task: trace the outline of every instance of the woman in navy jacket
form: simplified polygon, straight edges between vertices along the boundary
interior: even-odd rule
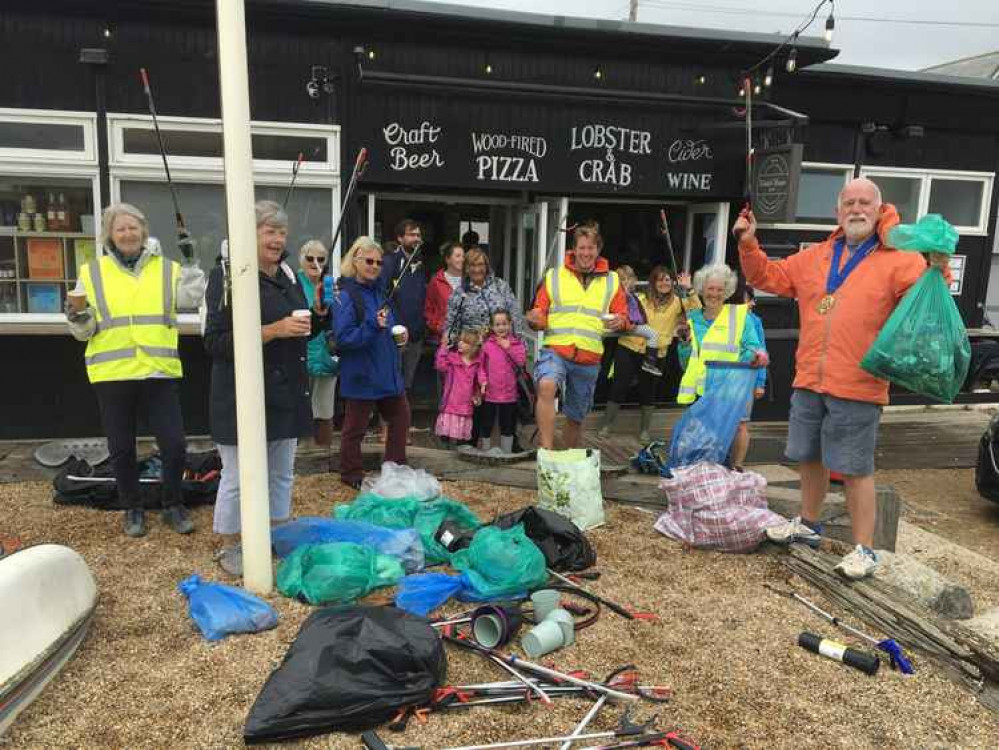
[[[408,332],[400,332],[395,339],[391,331],[396,322],[385,302],[385,284],[379,277],[383,261],[382,248],[368,237],[359,237],[342,260],[338,299],[333,318],[334,336],[340,358],[340,394],[346,407],[341,437],[341,482],[358,489],[363,478],[361,443],[374,407],[388,426],[384,460],[402,464],[406,463],[406,445],[410,420],[410,411],[400,367],[400,348],[408,342]]]

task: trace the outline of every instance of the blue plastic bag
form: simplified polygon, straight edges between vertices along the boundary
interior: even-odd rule
[[[399,583],[395,604],[398,608],[424,617],[463,590],[472,586],[464,575],[454,575],[433,572],[423,574],[406,576]]]
[[[749,414],[758,371],[747,364],[735,362],[708,362],[704,395],[687,409],[673,428],[670,447],[669,466],[673,468],[704,462],[726,464],[739,422]]]
[[[211,582],[203,582],[198,575],[193,575],[178,584],[178,590],[188,599],[189,614],[204,637],[210,641],[220,640],[231,634],[260,632],[276,627],[278,620],[277,613],[269,604],[242,589],[224,584]]]
[[[338,520],[321,517],[303,517],[289,523],[272,528],[272,546],[277,557],[285,558],[300,546],[310,544],[321,544],[337,542],[349,542],[373,548],[376,552],[398,558],[407,574],[417,572],[424,568],[424,549],[419,533],[413,529],[391,529],[362,521]]]

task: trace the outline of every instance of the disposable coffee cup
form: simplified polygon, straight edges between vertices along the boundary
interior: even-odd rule
[[[311,317],[312,313],[310,309],[297,309],[292,311],[292,317]]]
[[[565,642],[564,632],[559,623],[547,619],[533,628],[524,636],[521,642],[522,647],[529,657],[534,659],[556,650],[564,646]]]
[[[608,313],[601,316],[601,318],[605,327],[609,327],[611,323],[615,320],[617,316],[612,313]]]
[[[398,324],[392,327],[391,331],[393,338],[398,346],[403,346],[404,342],[404,337],[407,330],[405,326]]]
[[[568,646],[573,644],[575,631],[575,622],[571,613],[562,608],[558,608],[551,611],[544,619],[545,622],[554,622],[559,625],[563,632],[564,645]]]
[[[539,623],[545,619],[549,613],[558,608],[560,600],[560,592],[552,589],[543,589],[534,592],[531,596],[531,601],[534,608],[534,620]]]
[[[85,291],[80,291],[72,290],[67,293],[67,298],[70,310],[75,313],[81,312],[86,308],[87,300],[87,296]]]

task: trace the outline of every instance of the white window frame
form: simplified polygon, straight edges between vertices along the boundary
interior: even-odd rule
[[[0,163],[9,160],[20,161],[31,160],[37,173],[40,163],[47,165],[71,164],[97,166],[96,132],[97,134],[96,114],[76,111],[0,108],[0,122],[27,124],[79,126],[83,129],[84,148],[79,151],[72,151],[49,149],[40,149],[0,148]]]
[[[982,200],[978,223],[974,225],[954,227],[960,235],[983,236],[988,234],[987,225],[995,173],[970,171],[922,169],[916,168],[871,166],[861,168],[861,176],[875,180],[879,176],[916,178],[920,180],[917,220],[928,213],[931,182],[935,180],[956,180],[980,182],[983,187]]]
[[[838,226],[835,222],[829,223],[795,222],[774,222],[772,223],[760,223],[759,228],[785,230],[799,230],[832,231]],[[803,162],[801,166],[802,170],[808,170],[834,173],[841,172],[843,176],[843,186],[847,184],[853,175],[854,165],[848,164],[817,162]]]

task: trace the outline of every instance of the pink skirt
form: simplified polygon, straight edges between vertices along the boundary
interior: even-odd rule
[[[435,431],[438,436],[458,440],[469,440],[471,436],[473,421],[472,416],[467,416],[444,413],[440,413],[437,419],[435,427]]]

